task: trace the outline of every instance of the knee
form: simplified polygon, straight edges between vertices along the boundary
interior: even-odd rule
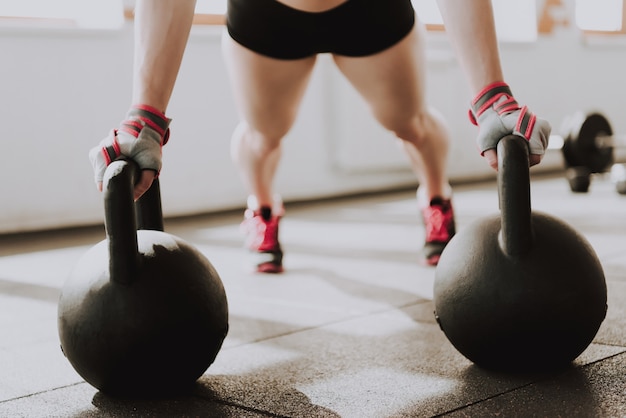
[[[419,149],[425,146],[434,144],[447,145],[448,141],[448,136],[445,123],[441,115],[430,109],[428,109],[402,121],[398,121],[391,129],[398,138],[404,141],[412,144]]]
[[[232,136],[232,141],[233,155],[238,155],[242,153],[249,154],[253,154],[261,158],[269,155],[280,148],[282,138],[286,135],[286,131],[274,129],[261,129],[253,127],[243,121],[238,126]]]

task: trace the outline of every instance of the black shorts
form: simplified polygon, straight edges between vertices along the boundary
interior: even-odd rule
[[[354,57],[370,55],[385,50],[405,37],[412,29],[415,23],[415,14],[410,0],[350,0],[332,9],[321,12],[308,12],[295,9],[275,0],[228,0],[227,15],[227,28],[230,35],[236,42],[253,51],[276,59],[297,59],[311,56],[320,53],[330,53]]]

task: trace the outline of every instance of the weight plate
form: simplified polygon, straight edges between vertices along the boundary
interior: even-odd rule
[[[564,136],[563,154],[567,167],[583,166],[588,168],[591,173],[598,173],[606,171],[613,163],[614,159],[614,150],[612,145],[598,145],[596,139],[600,136],[608,136],[613,135],[613,130],[608,119],[599,113],[591,113],[587,115],[580,112],[569,118],[567,131]]]
[[[586,167],[571,167],[566,170],[566,177],[570,186],[570,191],[577,193],[585,193],[589,191],[590,184],[591,178],[591,174]]]

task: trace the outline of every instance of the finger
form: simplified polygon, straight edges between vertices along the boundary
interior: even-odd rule
[[[540,163],[543,157],[543,155],[534,154],[530,154],[529,159],[530,166],[533,166]]]
[[[135,186],[134,191],[134,199],[136,200],[140,198],[150,187],[155,177],[155,172],[152,170],[142,170],[141,177],[139,181]]]
[[[486,160],[492,169],[496,170],[497,172],[498,165],[497,154],[495,149],[489,149],[484,152],[483,155]]]
[[[102,192],[103,188],[103,183],[104,182],[101,181],[97,182],[97,187],[100,192]]]

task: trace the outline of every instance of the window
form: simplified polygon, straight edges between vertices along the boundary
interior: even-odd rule
[[[624,26],[624,22],[626,15],[624,8],[624,0],[576,0],[575,19],[577,27],[587,33],[618,34],[626,34],[626,29]]]
[[[123,24],[123,0],[18,0],[0,0],[0,17],[34,23],[57,23],[84,28],[103,29],[117,29]]]
[[[196,7],[196,13],[206,15],[222,15],[226,13],[227,4],[227,0],[197,0]]]
[[[586,35],[590,34],[613,35],[626,34],[626,28],[624,24],[626,20],[626,0],[577,0],[571,3],[564,0],[545,0],[539,19],[540,32],[543,34],[549,34],[553,32],[557,26],[569,27],[573,20],[577,28],[581,30]],[[569,7],[570,3],[574,5],[574,10]]]
[[[493,0],[494,11],[496,18],[496,27],[500,40],[524,42],[537,40],[536,0]],[[422,22],[426,24],[427,30],[444,30],[443,21],[436,0],[412,0],[413,5]],[[196,8],[197,17],[223,15],[226,11],[226,0],[198,0]]]
[[[195,14],[193,24],[202,25],[221,25],[225,24],[225,16],[227,4],[227,0],[197,0],[195,10]],[[124,11],[124,16],[128,19],[133,19],[134,15],[134,9],[135,1],[131,0],[124,0],[125,4]]]
[[[493,0],[494,17],[499,40],[513,42],[531,42],[537,39],[536,0]],[[426,24],[427,29],[432,30],[444,30],[443,21],[437,5],[436,0],[413,0],[414,7],[421,21]]]
[[[444,29],[443,20],[437,5],[436,0],[412,0],[412,3],[421,22],[425,24],[428,30],[439,31],[443,31]]]
[[[196,14],[194,20],[194,24],[220,25],[225,24],[225,20],[224,16],[226,12],[227,0],[197,0],[195,11]]]
[[[500,41],[517,42],[533,42],[537,40],[537,21],[536,0],[492,0],[497,35]]]
[[[541,12],[537,14],[536,5],[538,0],[492,0],[496,22],[496,30],[501,41],[517,42],[531,42],[536,40],[538,30],[542,33],[551,33],[556,25],[569,26],[571,21],[575,20],[576,26],[586,33],[615,34],[626,34],[626,0],[575,0],[575,19],[570,19],[572,12],[566,0],[544,0]],[[122,25],[124,16],[132,19],[134,0],[0,0],[0,15],[4,20],[34,23],[56,24],[60,25],[99,29],[116,29]],[[228,0],[197,0],[195,24],[223,24]],[[444,30],[443,22],[436,0],[411,0],[421,20],[430,31]]]

